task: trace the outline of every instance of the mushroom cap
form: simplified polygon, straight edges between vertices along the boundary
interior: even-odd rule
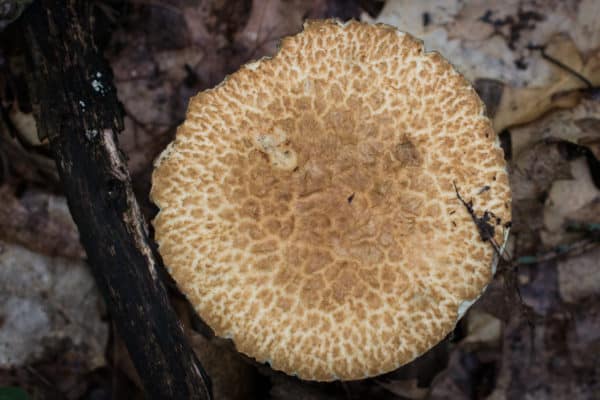
[[[307,22],[302,33],[283,39],[277,55],[244,66],[215,88],[192,97],[186,117],[174,140],[156,161],[151,197],[161,210],[153,223],[160,252],[169,271],[200,316],[220,336],[233,339],[239,351],[284,372],[309,380],[359,379],[391,371],[421,355],[452,331],[459,316],[459,308],[477,298],[491,279],[495,251],[490,243],[483,240],[471,215],[458,198],[454,184],[466,202],[471,202],[475,216],[493,215],[494,237],[498,245],[504,245],[503,225],[510,221],[510,192],[503,153],[480,99],[466,80],[438,52],[425,53],[420,41],[390,26],[329,20]]]

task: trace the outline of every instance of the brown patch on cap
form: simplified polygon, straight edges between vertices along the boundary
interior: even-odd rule
[[[244,66],[217,88],[200,93],[190,101],[186,122],[179,129],[175,140],[157,161],[151,196],[161,210],[154,222],[156,237],[166,265],[201,317],[220,335],[232,338],[240,351],[285,372],[314,380],[357,379],[388,372],[410,361],[433,346],[454,328],[460,303],[477,297],[491,278],[492,246],[482,240],[469,214],[456,197],[454,181],[479,216],[488,210],[504,222],[510,221],[510,192],[502,152],[474,89],[438,53],[424,53],[421,42],[388,26],[330,21],[307,22],[303,33],[283,39],[278,55]],[[502,245],[500,228],[494,238]]]

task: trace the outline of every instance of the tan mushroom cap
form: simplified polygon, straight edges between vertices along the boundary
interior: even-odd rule
[[[456,196],[454,182],[465,200],[472,201],[477,217],[492,211],[496,242],[503,245],[503,224],[510,222],[510,191],[502,152],[482,104],[469,83],[438,53],[424,53],[421,42],[389,26],[327,20],[306,23],[303,33],[284,39],[276,56],[246,65],[216,88],[200,93],[191,100],[186,118],[175,139],[160,157],[153,175],[152,198],[161,210],[154,222],[161,255],[174,279],[198,312],[219,336],[232,338],[239,351],[284,372],[310,380],[357,379],[384,373],[413,360],[445,337],[455,326],[460,305],[479,296],[492,276],[493,247],[482,239],[469,213]]]

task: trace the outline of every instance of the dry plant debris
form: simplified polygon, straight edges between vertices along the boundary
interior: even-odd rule
[[[220,357],[224,344],[212,337],[192,321],[186,325],[201,357],[210,359],[218,393],[223,398],[245,398],[230,387],[245,388],[246,398],[303,399],[471,399],[556,398],[595,399],[600,391],[599,343],[600,317],[597,257],[599,203],[597,199],[600,122],[598,93],[600,46],[600,2],[593,0],[568,1],[510,0],[501,2],[444,0],[405,1],[277,0],[128,1],[96,0],[100,36],[112,65],[117,88],[128,118],[120,141],[129,158],[140,198],[144,200],[150,188],[150,163],[173,136],[175,128],[183,119],[188,97],[219,82],[245,62],[273,53],[279,37],[299,32],[305,17],[352,16],[392,24],[423,39],[427,49],[441,51],[480,91],[497,132],[501,132],[510,161],[510,183],[514,194],[512,238],[509,248],[513,258],[512,275],[501,271],[478,303],[443,343],[412,363],[383,377],[350,383],[311,384],[282,375],[246,359],[225,344],[228,356]],[[81,282],[81,292],[92,282],[83,272],[69,278],[69,271],[83,271],[75,230],[64,212],[64,203],[52,161],[47,156],[44,140],[37,140],[18,69],[20,61],[7,46],[18,41],[16,33],[0,41],[0,78],[2,113],[0,124],[0,237],[4,251],[37,264],[46,283],[21,282],[18,293],[6,291],[4,274],[0,286],[2,299],[29,304],[32,312],[19,315],[23,325],[45,327],[32,335],[23,335],[33,344],[14,367],[0,369],[0,386],[22,386],[31,398],[139,398],[140,392],[124,370],[126,351],[106,346],[106,327],[97,308],[88,322],[100,330],[95,344],[85,349],[72,344],[95,342],[54,312],[61,303],[49,282]],[[18,271],[5,281],[31,276],[31,263],[8,263],[1,254],[2,269]],[[1,304],[0,335],[14,331],[6,328],[7,317],[16,311]],[[513,282],[533,315],[522,315]],[[1,35],[11,35],[11,26],[2,21]],[[105,366],[82,375],[80,365],[86,371],[95,366]],[[563,68],[543,56],[542,52],[567,67]],[[75,288],[71,296],[81,299],[82,293]],[[51,293],[47,303],[40,294]],[[50,316],[40,325],[42,313]],[[55,339],[37,342],[42,336]],[[592,86],[575,75],[582,75]],[[78,322],[78,311],[71,317]]]

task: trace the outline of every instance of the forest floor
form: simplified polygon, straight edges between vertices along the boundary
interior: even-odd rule
[[[305,18],[333,17],[391,24],[424,40],[426,49],[440,51],[474,84],[500,137],[508,163],[513,197],[513,224],[508,249],[511,259],[502,263],[491,285],[448,338],[411,364],[379,377],[346,383],[308,383],[268,369],[237,353],[230,342],[217,338],[199,321],[173,283],[169,283],[170,296],[194,347],[212,379],[216,399],[493,399],[600,399],[600,169],[600,11],[600,2],[593,0],[422,1],[314,0],[130,0],[95,0],[96,35],[112,67],[114,82],[125,113],[125,128],[119,137],[143,212],[150,220],[157,210],[148,199],[152,161],[171,139],[184,117],[189,97],[217,84],[247,61],[274,54],[279,38],[301,31]],[[140,384],[124,347],[117,335],[91,277],[46,143],[38,139],[21,67],[18,35],[13,26],[0,23],[0,352],[0,399],[18,399],[19,393],[1,387],[20,387],[32,398],[103,399],[142,398]]]

